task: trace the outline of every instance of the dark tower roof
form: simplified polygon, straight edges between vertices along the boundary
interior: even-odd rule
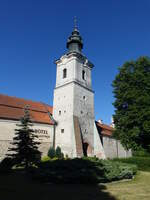
[[[70,52],[74,52],[81,53],[83,47],[83,43],[82,38],[80,35],[79,31],[76,24],[76,18],[74,22],[75,23],[74,25],[74,29],[71,35],[71,37],[70,35],[67,41],[67,47],[69,51]]]

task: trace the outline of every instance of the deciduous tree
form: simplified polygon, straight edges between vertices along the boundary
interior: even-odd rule
[[[150,59],[147,57],[141,57],[135,61],[126,62],[120,69],[119,67],[119,72],[112,84],[115,100],[113,104],[115,108],[114,120],[115,124],[115,130],[114,135],[120,140],[124,147],[128,149],[138,150],[142,148],[150,151]]]

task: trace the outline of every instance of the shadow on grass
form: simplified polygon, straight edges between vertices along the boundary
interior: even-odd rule
[[[117,199],[110,194],[111,193],[106,192],[106,187],[102,185],[96,185],[74,184],[49,184],[39,183],[32,180],[23,172],[22,171],[16,172],[15,170],[15,172],[7,174],[0,174],[0,195],[2,200],[28,200],[32,199],[39,200],[58,200],[62,199],[69,200],[115,200]]]

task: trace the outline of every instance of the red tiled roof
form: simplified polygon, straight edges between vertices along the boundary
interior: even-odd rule
[[[99,123],[97,120],[96,123],[97,127],[101,129],[101,133],[102,135],[111,137],[113,133],[114,129],[114,128],[108,125]]]
[[[49,114],[52,114],[52,107],[46,104],[40,102],[36,102],[29,100],[21,99],[23,98],[12,97],[5,95],[0,94],[0,118],[3,119],[7,119],[18,120],[23,116],[24,112],[24,107],[27,105],[29,105],[31,120],[34,122],[50,124],[53,124],[53,122],[51,119]]]

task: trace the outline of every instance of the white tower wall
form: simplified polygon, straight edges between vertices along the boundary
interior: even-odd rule
[[[80,157],[84,155],[92,156],[97,155],[98,157],[105,158],[104,153],[100,138],[98,133],[95,129],[94,104],[94,93],[92,90],[91,75],[91,71],[93,66],[86,57],[82,55],[81,51],[82,47],[82,42],[81,38],[77,29],[75,28],[68,40],[67,45],[69,52],[56,61],[57,68],[56,77],[56,86],[54,92],[53,116],[57,123],[55,135],[55,147],[60,146],[64,154],[66,154],[70,157]]]

